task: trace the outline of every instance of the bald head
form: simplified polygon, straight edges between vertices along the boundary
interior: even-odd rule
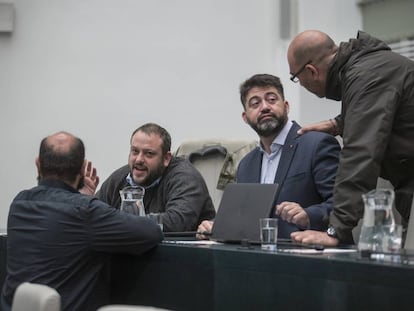
[[[306,30],[295,37],[290,44],[288,50],[288,59],[289,65],[294,67],[305,63],[306,62],[311,61],[315,64],[319,64],[324,62],[324,60],[335,54],[338,49],[334,42],[326,33],[316,30]]]
[[[78,138],[69,133],[61,131],[43,139],[40,146],[39,156],[37,162],[39,173],[39,175],[43,178],[51,177],[61,179],[70,183],[74,182],[81,172],[85,156],[84,143]]]
[[[57,154],[61,153],[65,153],[69,152],[69,151],[73,145],[75,143],[76,139],[72,134],[62,131],[61,131],[46,137],[45,142],[46,145],[53,150]]]

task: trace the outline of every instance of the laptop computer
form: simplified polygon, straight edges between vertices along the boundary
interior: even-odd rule
[[[269,217],[273,209],[278,187],[278,184],[239,183],[232,183],[227,185],[224,190],[214,222],[212,230],[211,240],[222,242],[233,243],[247,242],[250,243],[259,243],[260,239],[259,219]]]
[[[411,208],[411,213],[409,219],[405,241],[404,245],[404,249],[408,250],[409,251],[414,251],[414,194],[413,197]]]

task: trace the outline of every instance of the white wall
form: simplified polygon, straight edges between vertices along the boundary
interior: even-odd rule
[[[267,72],[281,77],[291,104],[291,117],[301,122],[330,116],[327,103],[317,114],[312,108],[312,116],[303,113],[310,101],[311,96],[289,81],[289,71],[286,62],[286,50],[289,40],[279,40],[279,0],[32,0],[9,0],[15,4],[16,15],[14,31],[10,34],[0,34],[0,135],[2,146],[0,172],[0,228],[5,228],[9,204],[18,191],[35,185],[37,175],[34,164],[40,141],[43,137],[60,130],[72,132],[84,140],[87,150],[87,158],[94,162],[103,181],[115,168],[127,162],[130,132],[147,121],[154,121],[167,128],[172,136],[174,150],[183,140],[203,138],[256,138],[255,134],[242,121],[240,115],[242,110],[238,94],[239,84],[253,74]],[[341,40],[354,36],[360,23],[354,1],[330,0],[292,0],[298,18],[292,29],[321,28]],[[321,100],[315,100],[318,108]]]
[[[336,1],[322,0],[314,0],[310,1],[300,0],[300,4],[298,8],[298,28],[299,32],[308,29],[317,29],[328,33],[337,44],[341,41],[347,41],[351,38],[355,38],[358,30],[362,30],[362,18],[357,4],[357,0]],[[299,95],[296,102],[299,103],[299,120],[304,124],[315,122],[327,118],[332,118],[340,113],[341,102],[336,101],[321,99],[309,92],[304,88],[300,88]]]

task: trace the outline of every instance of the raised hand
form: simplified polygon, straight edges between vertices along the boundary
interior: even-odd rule
[[[80,192],[87,195],[94,195],[98,185],[99,185],[99,176],[97,175],[97,171],[95,167],[92,166],[92,162],[87,160],[87,164],[85,168],[84,177],[84,184],[82,188],[78,191]]]

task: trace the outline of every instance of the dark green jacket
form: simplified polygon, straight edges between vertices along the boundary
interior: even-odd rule
[[[343,144],[334,193],[334,208],[329,221],[336,230],[342,242],[352,243],[351,231],[363,214],[363,204],[361,195],[375,188],[379,176],[389,180],[396,189],[396,206],[404,218],[408,219],[412,194],[414,188],[414,62],[394,52],[383,42],[363,32],[359,32],[357,38],[341,44],[328,73],[326,89],[326,98],[343,101],[341,115],[337,117],[342,130]]]

